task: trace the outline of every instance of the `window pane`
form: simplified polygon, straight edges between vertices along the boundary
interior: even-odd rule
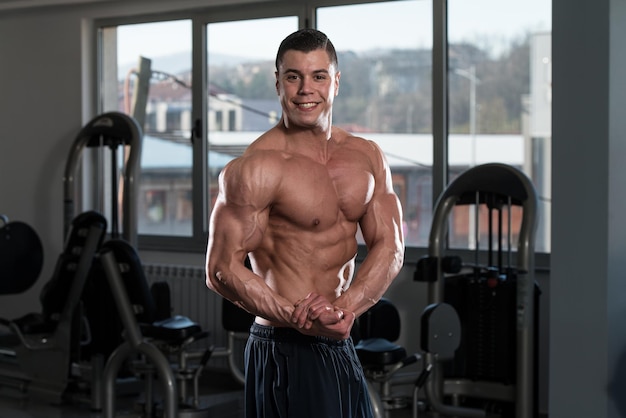
[[[402,203],[404,211],[406,246],[427,246],[432,214],[432,85],[431,79],[432,49],[432,13],[431,2],[427,0],[411,0],[335,7],[319,8],[317,14],[317,27],[328,35],[338,52],[339,66],[342,74],[339,92],[333,113],[334,123],[358,136],[373,140],[384,150],[391,167],[394,187]]]
[[[122,25],[104,30],[104,52],[103,56],[104,80],[103,107],[104,111],[117,110],[135,117],[144,130],[139,187],[141,192],[138,201],[138,234],[149,235],[192,236],[191,170],[192,166],[191,129],[191,20]],[[117,91],[115,100],[107,100],[107,91]],[[115,80],[116,89],[107,84],[107,80]]]
[[[214,23],[207,25],[208,69],[208,147],[209,181],[210,187],[209,204],[211,208],[217,195],[217,176],[227,162],[240,155],[251,142],[278,122],[281,114],[281,109],[275,89],[275,58],[278,47],[283,38],[297,29],[298,19],[294,16]]]
[[[551,2],[543,0],[504,2],[497,0],[448,0],[449,62],[449,165],[451,178],[472,166],[489,162],[500,162],[512,165],[524,171],[534,183],[539,197],[539,226],[536,242],[536,251],[550,252],[550,199],[551,81]],[[465,213],[463,217],[469,221],[468,227],[456,228],[461,222],[450,225],[450,243],[457,248],[475,248],[486,235],[489,222],[482,222],[482,214],[476,227],[475,214]],[[513,237],[516,233],[520,223],[512,222]],[[515,212],[510,215],[515,220]]]

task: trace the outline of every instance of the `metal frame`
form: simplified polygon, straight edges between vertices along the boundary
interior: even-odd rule
[[[103,417],[108,418],[115,417],[116,406],[115,385],[118,372],[126,359],[132,354],[138,352],[146,356],[156,369],[162,383],[165,404],[164,417],[169,418],[174,418],[178,416],[177,389],[177,383],[170,364],[165,354],[152,343],[143,338],[123,283],[118,264],[112,251],[105,251],[100,254],[100,259],[110,285],[120,317],[124,326],[124,333],[125,341],[110,356],[104,369],[104,404]]]
[[[434,364],[431,377],[426,384],[426,393],[430,404],[437,412],[447,415],[473,417],[484,417],[484,411],[447,405],[442,402],[443,394],[465,394],[469,395],[480,393],[488,399],[496,393],[495,399],[505,398],[514,401],[516,418],[532,418],[534,399],[534,328],[534,244],[537,225],[537,211],[538,203],[535,189],[527,176],[513,166],[497,163],[492,163],[474,167],[463,173],[451,183],[438,199],[434,211],[429,241],[428,256],[437,261],[436,278],[428,283],[428,303],[438,303],[444,300],[444,275],[441,262],[445,252],[449,214],[454,206],[461,204],[473,204],[472,200],[477,192],[486,192],[509,196],[513,204],[523,207],[523,214],[517,247],[516,267],[518,272],[517,291],[517,321],[516,326],[517,368],[517,380],[514,391],[496,390],[496,386],[488,382],[444,381],[440,365],[435,358],[427,359]]]
[[[75,177],[79,167],[80,158],[85,148],[94,147],[108,146],[112,149],[111,156],[112,196],[116,196],[116,190],[118,182],[117,176],[118,172],[116,153],[117,145],[129,146],[129,150],[126,156],[124,164],[123,203],[122,208],[123,238],[136,248],[137,240],[137,209],[138,205],[140,162],[142,150],[143,132],[137,121],[132,117],[120,112],[109,112],[94,117],[79,133],[72,146],[65,168],[63,181],[64,189],[64,234],[67,234],[71,221],[75,215],[76,207],[75,199],[76,193]],[[117,201],[115,197],[111,206],[113,213],[112,219],[117,219]],[[115,224],[112,232],[117,233]]]

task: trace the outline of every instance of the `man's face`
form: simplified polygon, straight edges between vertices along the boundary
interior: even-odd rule
[[[284,122],[287,127],[292,126],[330,128],[333,101],[338,92],[340,74],[330,60],[325,50],[319,49],[306,53],[294,50],[289,50],[284,54],[282,62],[276,72],[276,86],[283,111]]]

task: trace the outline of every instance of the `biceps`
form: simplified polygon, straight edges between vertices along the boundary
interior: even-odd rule
[[[248,252],[252,251],[257,248],[260,244],[268,222],[267,210],[258,211],[248,206],[241,207],[223,204],[216,204],[211,217],[209,236],[209,251],[214,254],[219,253],[221,259],[228,259],[234,256],[243,260]]]
[[[386,242],[390,245],[403,245],[402,218],[402,213],[400,203],[395,193],[384,193],[372,201],[366,213],[360,221],[360,226],[366,245],[370,248],[378,243]]]

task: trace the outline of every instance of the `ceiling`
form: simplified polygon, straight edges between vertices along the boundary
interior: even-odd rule
[[[57,6],[74,5],[107,1],[112,1],[110,0],[0,0],[0,12],[5,11],[17,10],[30,8],[43,7]]]

